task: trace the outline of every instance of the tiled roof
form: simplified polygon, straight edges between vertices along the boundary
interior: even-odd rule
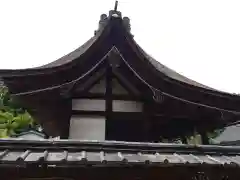
[[[89,39],[89,40],[79,47],[73,51],[66,55],[52,62],[42,66],[34,68],[32,69],[35,69],[50,68],[60,66],[64,64],[66,64],[76,59],[77,58],[78,58],[93,44],[99,36],[100,34],[99,32],[98,34]]]
[[[164,166],[175,165],[190,166],[194,165],[215,166],[232,166],[239,167],[240,163],[240,147],[203,146],[169,144],[147,143],[135,143],[117,142],[105,141],[101,142],[93,141],[48,140],[38,141],[13,140],[0,140],[0,164],[5,165],[10,165],[14,164],[19,166],[23,165],[42,164],[58,166],[59,165],[101,165],[106,166],[117,165],[143,165],[147,166],[154,165]]]

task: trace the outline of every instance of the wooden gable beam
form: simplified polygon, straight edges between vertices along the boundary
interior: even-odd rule
[[[82,84],[78,83],[80,84],[75,84],[74,88],[72,89],[72,93],[71,93],[73,97],[77,97],[81,94],[79,93],[83,93],[87,92],[97,83],[106,75],[106,70],[107,72],[106,68],[103,68],[98,71],[92,76]],[[78,91],[76,92],[73,91],[77,88]],[[82,86],[79,88],[77,87]]]

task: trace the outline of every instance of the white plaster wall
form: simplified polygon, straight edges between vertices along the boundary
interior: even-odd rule
[[[90,92],[93,93],[105,93],[106,91],[106,83],[105,78],[101,80],[90,89]]]
[[[73,99],[72,102],[72,110],[76,110],[91,111],[105,111],[105,100],[85,99]]]
[[[134,101],[130,101],[118,100],[113,100],[113,111],[118,112],[142,112],[143,107],[143,103]]]
[[[112,90],[113,94],[118,95],[127,95],[128,93],[126,89],[120,85],[118,81],[116,80],[118,79],[112,79]]]
[[[105,117],[97,116],[79,116],[81,115],[75,116],[75,115],[71,117],[70,124],[69,139],[73,139],[90,140],[105,140],[105,126],[106,122]]]

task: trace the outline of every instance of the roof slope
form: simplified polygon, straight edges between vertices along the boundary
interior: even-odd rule
[[[58,59],[57,60],[47,64],[39,67],[35,67],[34,69],[45,68],[51,68],[64,65],[65,64],[69,63],[77,58],[79,58],[81,55],[82,54],[93,44],[99,35],[101,33],[99,33],[91,38],[81,46],[75,50],[68,54]]]
[[[166,66],[162,64],[151,56],[146,53],[140,46],[138,46],[139,48],[142,52],[148,59],[152,64],[154,67],[167,76],[171,78],[191,85],[216,91],[217,90],[190,79],[180,74]],[[99,33],[97,34],[91,38],[81,46],[75,50],[68,54],[52,62],[42,66],[36,67],[33,69],[46,68],[51,68],[64,65],[76,59],[77,58],[87,50],[95,41],[99,35],[101,33]]]
[[[158,61],[156,60],[151,56],[150,56],[144,52],[144,53],[148,59],[152,64],[154,67],[167,76],[171,78],[188,84],[199,87],[204,88],[211,90],[215,90],[214,91],[216,90],[212,88],[197,82],[186,77],[180,74],[166,66],[162,64]]]

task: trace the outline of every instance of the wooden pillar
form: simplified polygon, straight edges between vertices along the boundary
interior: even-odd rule
[[[63,106],[62,106],[60,111],[65,113],[63,113],[63,114],[56,111],[56,113],[58,113],[60,117],[58,118],[64,117],[63,119],[66,121],[61,121],[59,122],[61,129],[61,131],[59,135],[61,139],[68,139],[69,137],[70,126],[70,122],[72,114],[72,100],[69,95],[68,98],[62,100],[62,102]]]
[[[106,126],[105,135],[105,139],[107,139],[108,135],[108,131],[109,127],[108,125],[108,121],[110,121],[112,116],[112,110],[113,112],[112,107],[113,109],[112,105],[113,100],[112,97],[113,99],[112,92],[112,67],[109,65],[108,64],[106,75],[106,86],[105,99],[106,105],[105,103],[106,109]]]
[[[150,124],[149,119],[150,121],[150,116],[146,115],[145,114],[143,118],[144,133],[144,141],[147,142],[151,141],[152,139],[151,140],[150,128]]]
[[[201,137],[202,141],[202,144],[207,145],[209,144],[209,139],[206,132],[200,132]]]
[[[151,114],[149,104],[148,102],[144,102],[143,113],[143,127],[144,125],[143,129],[144,133],[143,131],[144,135],[144,141],[148,142],[151,141],[152,141],[151,130]]]
[[[65,124],[64,122],[64,126],[63,124],[60,137],[62,139],[69,139],[69,135],[70,125],[70,120],[71,116]]]

